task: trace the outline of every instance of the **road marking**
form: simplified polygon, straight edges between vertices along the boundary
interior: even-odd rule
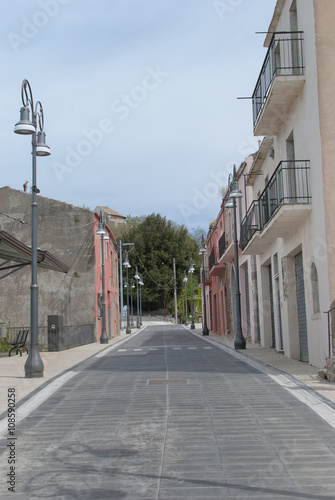
[[[134,349],[134,351],[142,351],[142,349],[140,348],[138,349]]]
[[[123,352],[127,351],[127,349],[119,349],[118,352]]]

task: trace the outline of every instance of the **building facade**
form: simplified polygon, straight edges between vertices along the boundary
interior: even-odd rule
[[[220,335],[235,335],[236,327],[236,287],[235,264],[235,221],[233,209],[224,207],[228,199],[229,191],[224,196],[218,216],[209,229],[206,240],[206,261],[205,265],[208,269],[205,285],[206,304],[208,313],[207,320],[209,329]],[[254,342],[259,341],[259,324],[256,277],[255,271],[256,265],[255,256],[243,255],[241,249],[238,247],[238,260],[242,331],[244,336]],[[239,167],[236,174],[239,189],[242,195],[236,202],[236,218],[237,240],[240,241],[240,233],[241,221],[245,217],[248,205],[252,198],[252,188],[246,184],[246,179],[250,174],[251,167],[255,156],[251,155]]]
[[[94,331],[96,340],[100,339],[101,305],[101,263],[100,238],[96,233],[99,216],[90,210],[40,196],[38,196],[38,246],[51,253],[68,267],[66,274],[38,268],[39,305],[39,326],[43,327],[47,326],[48,316],[58,316],[63,326],[91,326]],[[30,266],[26,266],[17,272],[0,280],[1,308],[1,321],[14,327],[27,327],[30,323],[30,285],[31,281]],[[0,220],[1,228],[14,236],[26,245],[30,245],[31,235],[30,216],[31,194],[4,187],[0,191]],[[106,311],[106,329],[109,337],[119,335],[119,305],[117,251],[117,246],[112,233],[107,225],[108,240],[104,242]]]
[[[282,350],[289,357],[323,367],[330,352],[330,344],[326,311],[335,305],[334,258],[335,238],[334,197],[332,191],[335,179],[333,160],[335,152],[335,107],[332,90],[335,74],[335,39],[333,32],[335,17],[335,3],[330,0],[278,0],[264,44],[267,51],[252,98],[254,136],[265,136],[252,164],[246,184],[252,188],[253,198],[242,221],[240,244],[244,256],[255,256],[256,260],[261,345]]]

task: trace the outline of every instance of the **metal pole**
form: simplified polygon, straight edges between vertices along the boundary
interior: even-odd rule
[[[120,317],[121,331],[125,330],[124,329],[123,316],[123,284],[122,265],[122,241],[120,240],[120,284]]]
[[[236,211],[236,200],[237,199],[233,198],[234,208],[234,239],[235,261],[235,269],[236,291],[236,333],[235,337],[234,342],[235,349],[246,349],[246,342],[242,332],[241,321],[241,306],[240,299],[239,276],[238,248],[237,232]]]
[[[194,271],[190,272],[191,276],[191,327],[189,328],[194,329],[195,329],[194,318],[194,311],[193,292],[193,272]],[[191,257],[190,264],[190,269],[193,269],[193,266],[192,259]]]
[[[174,283],[174,300],[175,318],[175,324],[178,324],[177,307],[177,292],[176,273],[176,269],[175,258],[173,258],[173,265]]]
[[[204,253],[202,254],[203,274],[203,328],[202,332],[204,336],[207,335],[205,336],[209,335],[209,331],[207,325],[207,319],[206,304],[205,285],[205,264]]]
[[[101,263],[102,285],[102,321],[101,330],[100,343],[103,344],[107,344],[108,342],[108,338],[106,330],[105,298],[105,285],[104,264],[104,256],[103,239],[103,235],[100,236],[101,246]]]
[[[133,295],[132,291],[133,287],[133,280],[132,278],[130,287],[131,291],[131,327],[133,327],[134,326],[133,321]]]
[[[187,285],[186,270],[184,274],[185,290],[185,326],[189,325],[188,324],[187,317]]]
[[[33,133],[32,138],[32,192],[31,215],[31,253],[32,257],[31,268],[30,307],[31,305],[30,318],[30,348],[28,357],[25,364],[25,378],[36,378],[43,377],[44,366],[39,352],[38,335],[38,295],[37,272],[37,191],[38,191],[36,183],[37,176],[36,173],[36,133]],[[33,123],[36,129],[37,125],[37,115],[33,110]]]
[[[129,301],[129,290],[128,273],[128,265],[126,268],[126,274],[127,292],[127,321],[126,334],[130,334],[131,333],[130,322],[130,318]]]
[[[142,297],[141,293],[142,285],[140,285],[140,326],[142,326],[143,325],[142,320]]]
[[[137,322],[136,326],[139,330],[140,327],[139,314],[139,296],[138,289],[139,283],[138,285],[139,279],[136,279],[137,283]],[[136,265],[136,276],[138,276],[138,272],[137,267]]]

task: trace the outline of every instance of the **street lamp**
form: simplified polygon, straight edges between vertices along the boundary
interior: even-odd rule
[[[141,325],[140,326],[139,313],[139,297],[138,288],[140,277],[138,274],[138,269],[136,265],[136,272],[134,278],[136,279],[137,285],[137,320],[136,327],[139,329]]]
[[[32,91],[28,80],[23,80],[21,88],[21,94],[23,106],[20,110],[20,121],[15,125],[14,132],[20,135],[32,135],[32,192],[31,215],[31,276],[30,299],[30,348],[28,357],[25,366],[25,378],[36,378],[43,377],[44,366],[39,352],[38,335],[38,296],[37,273],[37,194],[39,191],[36,184],[37,179],[36,172],[36,156],[48,156],[51,154],[50,149],[45,143],[44,120],[43,107],[39,100],[34,107]],[[30,111],[32,116],[32,121],[30,121]]]
[[[142,296],[141,292],[142,286],[144,286],[143,280],[141,276],[139,281],[140,289],[140,326],[142,326],[143,325],[142,320]]]
[[[185,284],[185,326],[189,325],[188,324],[187,317],[187,283],[188,279],[186,275],[186,269],[184,272],[184,276],[183,281]]]
[[[131,266],[129,263],[128,255],[128,251],[126,251],[126,255],[125,260],[123,264],[126,269],[126,275],[127,295],[127,321],[126,334],[130,334],[131,333],[130,322],[129,300],[129,296],[128,275],[128,270]]]
[[[134,284],[133,279],[131,279],[131,283],[130,287],[131,291],[131,327],[135,326],[134,325],[133,320],[133,289],[135,289],[135,285]]]
[[[242,193],[239,189],[238,184],[236,178],[236,167],[234,164],[233,177],[231,173],[228,179],[228,183],[229,195],[228,200],[225,205],[226,208],[233,208],[234,214],[234,240],[235,262],[235,284],[236,291],[235,295],[236,305],[236,331],[235,335],[234,344],[235,349],[246,349],[246,342],[242,332],[241,319],[241,304],[240,297],[239,274],[238,251],[237,229],[236,210],[236,199],[242,197]]]
[[[190,273],[191,277],[191,329],[195,329],[194,318],[194,311],[193,292],[193,273],[195,270],[195,269],[192,262],[192,257],[190,260],[190,267],[188,272]]]
[[[199,254],[202,255],[202,275],[203,295],[203,328],[202,332],[204,336],[209,335],[209,331],[207,325],[206,303],[205,284],[205,261],[204,257],[206,252],[206,249],[203,234],[202,236],[202,241],[200,250]]]
[[[132,246],[135,244],[133,243],[123,243],[120,239],[120,264],[119,262],[120,268],[120,277],[119,281],[120,291],[120,330],[122,331],[124,330],[123,317],[123,288],[122,290],[123,283],[123,279],[122,266],[123,268],[122,259],[122,251],[123,247],[128,246]]]
[[[102,318],[101,329],[100,344],[108,344],[108,338],[106,330],[106,318],[105,295],[105,283],[104,260],[104,240],[109,240],[108,236],[105,229],[105,224],[102,217],[102,213],[100,210],[100,215],[99,219],[98,228],[96,232],[96,235],[100,236],[101,258],[101,266],[102,288]]]

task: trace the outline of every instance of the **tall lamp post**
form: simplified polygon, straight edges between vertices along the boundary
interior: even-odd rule
[[[144,286],[143,280],[141,276],[139,281],[140,289],[140,326],[142,326],[143,325],[142,320],[142,296],[141,292],[142,286]]]
[[[131,266],[129,263],[128,255],[128,251],[126,251],[126,253],[125,260],[123,264],[126,269],[126,275],[127,295],[127,319],[126,334],[130,334],[131,332],[130,323],[130,319],[129,300],[129,287],[128,274],[128,270]]]
[[[246,342],[242,332],[241,319],[241,305],[240,296],[239,273],[238,250],[237,228],[236,209],[236,199],[242,197],[242,193],[239,189],[238,184],[236,178],[236,166],[234,165],[233,175],[229,174],[228,183],[229,195],[228,200],[225,205],[226,208],[233,208],[234,216],[234,240],[235,262],[235,286],[236,290],[235,294],[236,306],[236,331],[235,335],[234,344],[235,349],[246,349]]]
[[[195,329],[194,318],[194,311],[193,292],[193,275],[194,269],[195,271],[192,261],[192,257],[190,260],[190,265],[189,272],[191,276],[191,329]]]
[[[132,246],[135,244],[131,243],[123,243],[120,239],[120,277],[119,281],[120,293],[120,328],[122,332],[124,330],[123,315],[123,275],[122,270],[123,266],[122,259],[122,251],[123,247],[128,246]]]
[[[133,289],[135,289],[135,285],[134,284],[133,279],[131,279],[130,290],[131,288],[131,327],[135,326],[134,325],[133,320]]]
[[[102,318],[101,329],[100,344],[108,344],[108,338],[106,330],[106,316],[105,293],[105,283],[104,260],[104,243],[103,245],[104,240],[109,240],[109,237],[106,232],[105,228],[105,224],[102,217],[102,213],[100,210],[100,216],[97,230],[96,235],[100,236],[101,258],[101,266],[102,288]]]
[[[48,156],[51,154],[50,149],[46,144],[45,140],[43,107],[40,101],[37,102],[35,108],[31,88],[28,80],[23,80],[21,88],[21,94],[23,106],[20,110],[20,121],[15,125],[14,132],[21,135],[32,135],[32,192],[31,215],[31,276],[30,299],[30,348],[28,357],[25,366],[25,378],[36,378],[43,377],[44,366],[39,352],[38,335],[38,295],[37,272],[37,194],[39,191],[36,184],[37,180],[36,169],[36,156]],[[30,121],[30,111],[32,116],[32,121]]]
[[[140,326],[139,313],[139,297],[138,288],[140,277],[138,274],[138,269],[136,265],[136,272],[134,278],[136,279],[137,285],[137,317],[136,328],[139,329],[141,325]]]
[[[185,323],[184,323],[186,327],[188,325],[187,316],[187,283],[188,279],[186,275],[186,269],[184,272],[184,276],[183,281],[185,284]]]
[[[204,336],[209,335],[209,331],[207,325],[207,319],[206,304],[205,283],[205,258],[204,258],[206,251],[206,249],[203,234],[202,237],[202,241],[200,250],[199,254],[202,255],[202,275],[203,295],[203,328],[202,332]]]

